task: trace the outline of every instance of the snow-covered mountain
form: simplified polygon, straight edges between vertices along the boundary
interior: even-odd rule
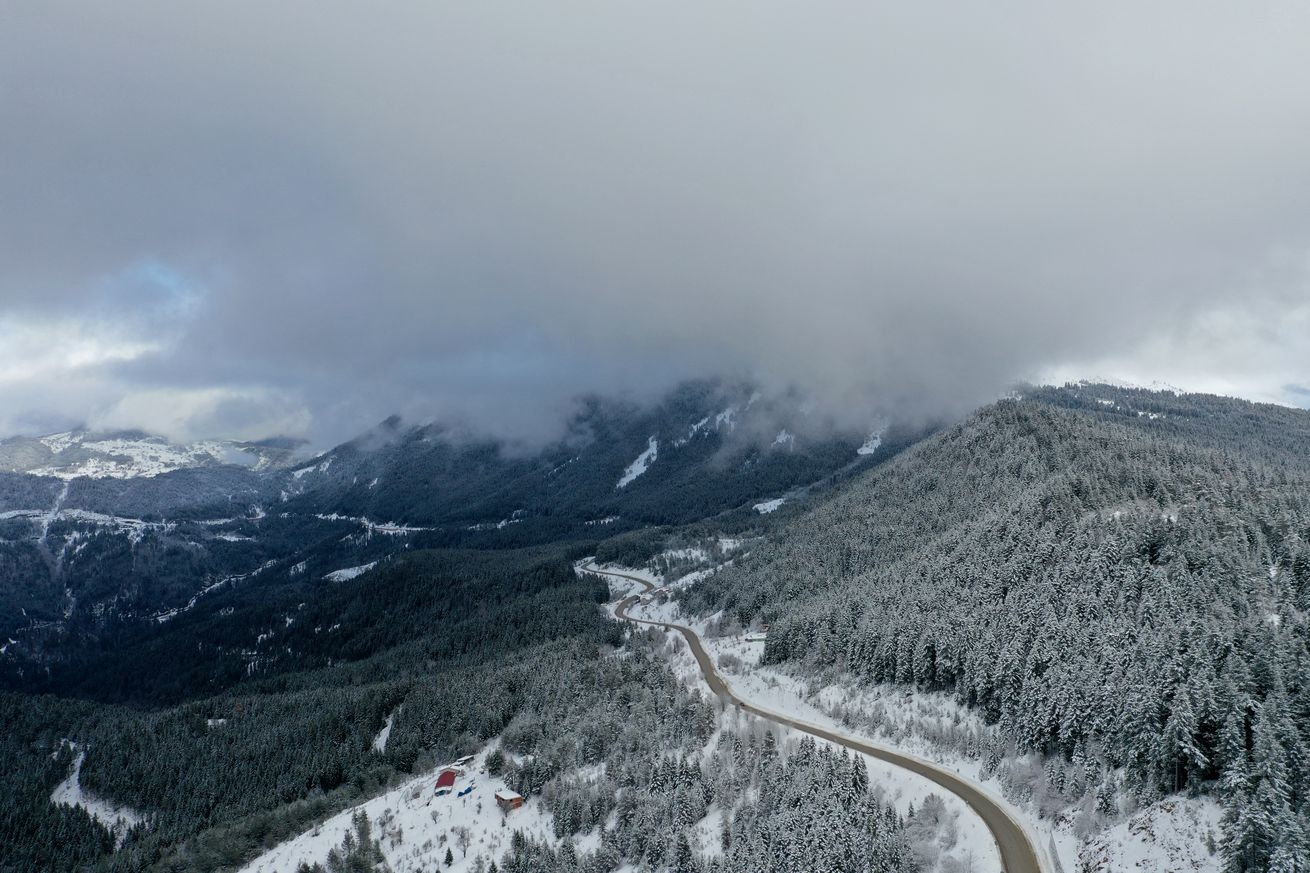
[[[813,418],[799,397],[766,397],[749,386],[689,382],[650,407],[597,398],[585,399],[563,438],[549,445],[520,450],[434,425],[409,425],[394,416],[357,438],[312,458],[292,441],[245,443],[211,440],[182,446],[144,433],[80,431],[0,440],[0,641],[17,640],[0,658],[0,672],[22,670],[18,657],[37,659],[45,669],[127,626],[150,627],[235,584],[279,588],[320,580],[344,583],[402,551],[438,548],[518,548],[570,540],[583,541],[709,517],[755,525],[766,510],[800,511],[807,495],[890,457],[914,437],[890,433],[885,445],[858,433],[843,434]]]
[[[181,469],[233,465],[261,471],[275,469],[296,462],[298,441],[280,439],[255,442],[209,440],[177,445],[161,437],[135,431],[98,433],[79,429],[37,437],[12,437],[0,441],[0,471],[70,479],[79,477],[98,478],[122,478],[151,477]]]
[[[872,433],[846,432],[810,410],[803,397],[786,394],[768,396],[748,385],[689,381],[670,392],[657,403],[642,407],[609,398],[583,398],[560,441],[528,450],[453,432],[440,425],[409,425],[393,417],[362,436],[293,467],[280,488],[278,501],[285,512],[329,512],[430,526],[453,525],[461,531],[486,532],[477,545],[486,546],[490,536],[526,543],[529,530],[561,536],[563,525],[618,518],[621,527],[685,522],[734,510],[748,512],[756,502],[796,497],[814,484],[883,461],[919,435],[879,425]]]

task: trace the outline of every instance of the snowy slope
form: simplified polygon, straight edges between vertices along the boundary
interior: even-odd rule
[[[377,566],[378,561],[373,561],[365,564],[338,570],[328,573],[323,577],[329,581],[336,582],[342,582],[349,581],[367,572]]]
[[[623,475],[617,483],[616,488],[622,489],[646,472],[650,464],[655,461],[658,455],[658,441],[654,435],[648,438],[648,446],[626,469]]]
[[[503,781],[484,774],[485,757],[493,744],[479,754],[468,768],[468,774],[456,783],[457,793],[472,784],[474,791],[462,798],[452,794],[440,797],[434,795],[434,784],[439,768],[409,780],[382,795],[334,816],[312,829],[275,847],[240,869],[240,873],[282,873],[295,870],[300,863],[321,863],[352,827],[352,817],[362,810],[367,816],[389,866],[396,873],[439,870],[462,873],[472,870],[479,857],[485,862],[503,855],[515,830],[556,845],[561,842],[553,833],[553,819],[536,800],[529,798],[524,807],[504,815],[492,799],[495,792],[506,787]],[[578,841],[578,849],[593,849],[598,842],[597,833]],[[468,852],[462,852],[457,836],[461,828],[468,829]],[[455,860],[449,868],[442,863],[449,848]]]
[[[873,432],[857,450],[857,454],[862,456],[874,454],[881,447],[883,435],[885,434],[886,428],[882,427]]]
[[[1116,871],[1139,871],[1143,873],[1220,873],[1223,860],[1215,849],[1221,837],[1222,808],[1211,798],[1171,797],[1150,806],[1087,840],[1078,853],[1078,870],[1082,873],[1112,873]]]
[[[284,447],[218,440],[208,440],[182,445],[172,443],[160,437],[139,433],[96,434],[82,429],[34,438],[16,437],[0,441],[0,470],[69,479],[80,477],[97,478],[122,478],[151,477],[180,469],[224,465],[236,465],[260,470],[273,468],[289,459],[293,451]]]
[[[114,836],[116,846],[121,846],[129,830],[144,820],[142,815],[129,807],[117,805],[107,800],[95,796],[83,789],[80,783],[80,773],[86,752],[78,751],[69,776],[54,789],[50,798],[51,803],[83,808],[87,813]],[[77,745],[71,744],[75,750]]]

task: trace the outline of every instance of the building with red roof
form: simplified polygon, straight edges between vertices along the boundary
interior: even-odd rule
[[[452,768],[447,768],[442,770],[438,776],[435,787],[435,795],[439,796],[449,794],[453,789],[458,775],[456,770]]]

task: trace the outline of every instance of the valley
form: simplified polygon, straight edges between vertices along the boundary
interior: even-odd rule
[[[0,36],[0,873],[1310,873],[1310,51],[1310,3],[818,3],[267,3],[61,0],[5,3]]]
[[[1194,396],[1075,384],[997,402],[958,424],[879,444],[854,435],[837,454],[811,454],[806,480],[787,479],[806,438],[740,442],[708,428],[720,395],[691,410],[673,402],[629,427],[623,447],[580,443],[537,460],[496,456],[397,425],[284,470],[184,469],[147,477],[54,480],[23,474],[5,481],[11,581],[0,714],[12,727],[2,751],[26,801],[8,811],[0,834],[27,853],[26,869],[269,870],[361,860],[395,869],[603,871],[646,868],[712,873],[801,867],[865,853],[891,871],[1107,871],[1132,863],[1142,870],[1219,873],[1226,857],[1301,838],[1284,822],[1256,839],[1233,824],[1261,803],[1271,753],[1292,808],[1303,775],[1262,736],[1296,748],[1303,682],[1305,414]],[[466,469],[509,490],[471,510],[459,491],[402,510],[416,475],[438,490]],[[465,799],[431,795],[440,762],[475,755]],[[744,476],[702,516],[687,481]],[[1229,609],[1190,619],[1181,579]],[[1122,640],[1126,621],[1140,622],[1137,646],[1090,647],[1078,630]],[[16,834],[51,829],[73,834],[53,856]],[[1245,749],[1220,696],[1248,699]],[[495,790],[520,792],[526,809],[493,815]],[[850,794],[813,787],[852,769]],[[825,841],[810,841],[796,816],[821,820]],[[1161,721],[1141,722],[1151,692]],[[106,827],[100,808],[132,811]],[[1063,660],[1053,660],[1045,636],[1060,639]],[[1213,527],[1230,545],[1207,552]]]

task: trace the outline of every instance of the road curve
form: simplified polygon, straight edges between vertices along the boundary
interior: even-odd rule
[[[973,784],[927,761],[872,744],[860,739],[759,706],[738,696],[718,671],[695,630],[676,623],[638,619],[628,614],[628,610],[640,597],[633,594],[616,605],[615,615],[624,620],[679,631],[687,641],[707,684],[716,695],[757,716],[885,761],[927,778],[963,800],[979,815],[992,833],[999,851],[1003,873],[1048,873],[1035,844],[1021,824],[1014,819],[997,800]],[[635,581],[649,591],[655,588],[653,584],[636,576],[608,570],[589,564],[581,568],[587,572]]]

